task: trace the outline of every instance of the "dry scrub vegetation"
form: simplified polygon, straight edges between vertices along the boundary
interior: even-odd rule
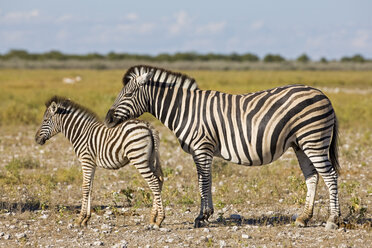
[[[69,143],[62,135],[55,136],[42,147],[35,144],[34,136],[44,110],[43,102],[53,94],[64,95],[89,107],[103,117],[121,88],[120,78],[125,71],[60,70],[35,70],[31,71],[3,70],[0,74],[1,95],[0,114],[0,246],[53,247],[101,246],[156,247],[217,247],[221,246],[240,247],[256,246],[313,247],[367,247],[372,241],[372,154],[371,103],[372,72],[364,72],[238,71],[190,71],[186,73],[196,78],[201,88],[236,93],[249,92],[292,83],[303,83],[326,89],[325,93],[330,97],[340,121],[340,158],[342,174],[339,180],[339,190],[342,215],[345,222],[339,230],[325,232],[323,225],[328,215],[328,194],[322,179],[318,187],[314,216],[308,228],[296,228],[293,221],[304,205],[306,188],[302,174],[292,151],[288,151],[278,162],[262,167],[246,167],[215,159],[213,165],[213,192],[215,211],[209,226],[199,229],[192,229],[192,223],[198,212],[199,203],[196,170],[191,157],[182,151],[172,133],[147,114],[143,117],[153,123],[160,132],[161,144],[160,150],[165,178],[163,193],[166,216],[162,230],[146,230],[152,197],[145,182],[135,168],[128,166],[117,171],[98,169],[95,175],[92,206],[94,213],[87,229],[73,228],[73,220],[77,218],[81,203],[81,169]],[[80,76],[82,80],[72,85],[62,84],[62,78]]]

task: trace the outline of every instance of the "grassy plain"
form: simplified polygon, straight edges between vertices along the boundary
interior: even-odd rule
[[[43,147],[37,146],[33,139],[36,130],[45,109],[44,102],[51,96],[56,94],[68,97],[94,110],[102,119],[122,87],[121,80],[125,70],[0,70],[0,232],[12,234],[13,238],[6,241],[0,238],[0,243],[7,242],[32,246],[50,244],[50,237],[69,236],[71,232],[69,225],[76,216],[81,204],[81,173],[80,166],[67,140],[60,135],[53,138]],[[288,152],[279,160],[268,166],[248,168],[215,159],[213,165],[213,192],[215,211],[210,227],[212,236],[188,229],[197,213],[199,202],[196,171],[191,158],[181,150],[173,134],[148,114],[141,117],[152,122],[160,132],[161,142],[161,157],[166,180],[164,185],[163,196],[167,216],[164,226],[181,237],[170,242],[149,236],[148,241],[156,246],[178,244],[216,246],[224,238],[229,246],[242,246],[251,244],[262,245],[272,242],[284,246],[300,246],[307,243],[305,233],[302,238],[290,238],[291,230],[302,230],[293,228],[293,216],[299,213],[304,204],[306,188],[301,171],[292,152]],[[310,225],[321,239],[319,243],[312,241],[314,246],[321,244],[329,246],[343,242],[349,246],[365,244],[363,238],[371,234],[372,202],[372,100],[372,71],[183,71],[196,79],[201,89],[213,89],[236,94],[257,91],[288,84],[306,84],[323,89],[332,102],[340,122],[340,159],[342,170],[339,186],[342,213],[345,220],[345,235],[326,236],[321,226],[327,217],[328,205],[328,193],[321,179],[319,185],[314,217]],[[107,222],[114,226],[112,232],[96,235],[95,231],[86,231],[86,237],[77,235],[75,246],[81,242],[87,245],[91,244],[87,236],[103,240],[108,244],[120,239],[115,230],[127,232],[128,243],[145,246],[129,234],[136,230],[141,235],[149,235],[140,227],[147,223],[151,196],[145,182],[132,166],[117,171],[98,170],[95,177],[92,203],[95,213],[91,221],[91,228],[95,230]],[[80,76],[82,80],[74,84],[62,84],[62,78]],[[244,216],[243,223],[236,223],[229,218],[232,213]],[[235,225],[239,225],[239,231],[230,237],[224,236]],[[39,225],[49,225],[49,233],[43,235]],[[28,233],[24,238],[15,238],[16,231]],[[252,238],[242,239],[244,232],[249,232]],[[270,233],[269,238],[262,236],[265,232]],[[194,238],[187,240],[191,232]]]

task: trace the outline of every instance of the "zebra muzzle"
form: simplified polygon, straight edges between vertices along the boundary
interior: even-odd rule
[[[44,136],[36,135],[35,138],[36,143],[40,145],[44,145],[46,141],[46,138]]]
[[[114,110],[112,109],[110,109],[107,114],[105,120],[105,125],[109,128],[111,128],[122,122],[120,118],[115,117],[114,112]]]

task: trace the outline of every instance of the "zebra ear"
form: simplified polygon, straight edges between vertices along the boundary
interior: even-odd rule
[[[57,104],[53,101],[50,105],[50,110],[51,114],[55,114],[56,113],[58,108]]]
[[[153,70],[150,71],[141,75],[137,77],[137,82],[139,86],[141,86],[148,82],[152,77],[154,73]]]

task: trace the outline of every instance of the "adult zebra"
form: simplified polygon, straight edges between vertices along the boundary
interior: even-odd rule
[[[161,196],[162,183],[163,181],[158,149],[159,142],[157,133],[148,123],[137,120],[131,120],[123,123],[112,129],[108,129],[103,123],[99,121],[95,114],[89,110],[69,100],[62,97],[54,96],[46,104],[47,109],[45,111],[42,123],[36,134],[35,139],[38,144],[43,145],[48,139],[61,132],[69,139],[82,165],[83,177],[83,196],[81,213],[75,224],[86,226],[91,214],[90,200],[94,174],[97,166],[107,169],[118,169],[130,163],[136,167],[148,184],[153,193],[154,199],[151,213],[150,224],[154,226],[160,226],[164,218],[164,213]]]
[[[322,176],[329,190],[330,198],[330,215],[326,226],[327,230],[337,228],[340,212],[337,188],[337,182],[339,166],[337,156],[337,123],[335,113],[329,100],[321,91],[304,85],[291,85],[243,95],[234,95],[208,90],[199,90],[195,80],[185,75],[149,66],[139,65],[129,69],[123,77],[123,87],[113,105],[107,114],[105,122],[107,126],[114,126],[121,121],[140,116],[143,112],[149,112],[175,133],[184,151],[192,155],[197,168],[199,187],[201,198],[201,206],[200,213],[195,220],[194,226],[199,227],[202,221],[206,221],[213,212],[213,206],[211,192],[211,165],[213,156],[221,157],[228,161],[250,166],[267,164],[279,158],[289,147],[293,147],[306,180],[307,188],[306,204],[302,213],[296,220],[297,225],[305,226],[312,216],[317,183],[318,183],[318,173]]]

